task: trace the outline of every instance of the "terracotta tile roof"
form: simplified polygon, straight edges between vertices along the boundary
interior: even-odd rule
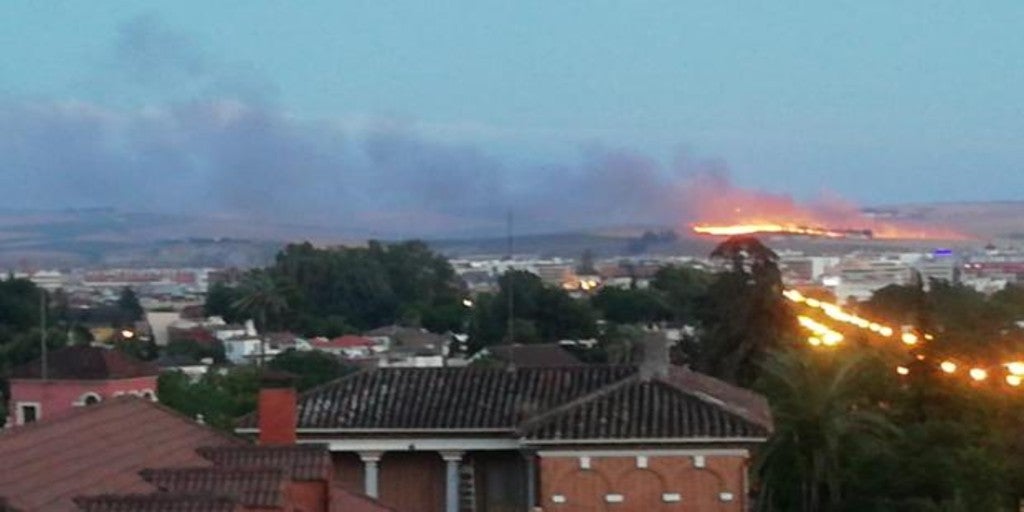
[[[151,492],[155,489],[137,474],[142,469],[159,466],[203,466],[211,463],[194,452],[198,447],[238,444],[238,440],[196,422],[165,407],[140,398],[125,397],[107,400],[95,406],[79,408],[58,419],[48,420],[4,431],[0,435],[0,496],[4,496],[13,507],[21,510],[76,511],[72,498],[82,495]]]
[[[329,452],[324,445],[259,446],[247,445],[245,446],[230,446],[204,447],[197,450],[200,455],[213,462],[216,466],[231,468],[278,468],[286,471],[289,478],[296,480],[331,480],[332,464]]]
[[[351,335],[344,335],[329,340],[321,338],[313,340],[312,345],[316,348],[348,348],[369,347],[375,345],[374,341],[361,336]]]
[[[395,509],[391,508],[377,500],[364,495],[354,493],[334,485],[331,490],[331,497],[330,510],[333,512],[396,512]]]
[[[360,430],[414,429],[431,430],[461,429],[506,430],[511,434],[522,420],[558,405],[586,395],[636,373],[634,366],[591,366],[507,369],[496,368],[389,368],[370,370],[351,375],[303,394],[299,400],[299,428],[326,428]],[[241,426],[255,427],[255,414],[240,421]]]
[[[159,493],[139,495],[105,495],[75,498],[75,502],[81,512],[233,512],[240,509],[239,505],[229,497],[198,494]]]
[[[69,346],[49,353],[47,358],[48,366],[48,377],[52,379],[87,380],[96,380],[119,379],[158,375],[160,370],[156,365],[138,360],[118,350],[89,346]],[[38,379],[42,375],[39,359],[11,370],[11,378]]]
[[[186,468],[148,469],[139,472],[143,479],[165,492],[192,493],[211,493],[228,496],[247,507],[278,507],[283,505],[285,496],[286,472],[279,468],[267,468],[191,467]]]
[[[730,439],[744,440],[768,438],[772,424],[759,422],[737,412],[737,407],[697,389],[680,385],[669,378],[658,378],[647,380],[635,376],[541,415],[525,423],[519,430],[526,440],[544,442],[596,440],[617,440],[636,439],[666,441],[677,441],[690,439],[726,441]]]
[[[564,348],[556,344],[515,344],[511,345],[499,345],[486,348],[487,354],[496,359],[518,367],[580,366],[584,364]]]

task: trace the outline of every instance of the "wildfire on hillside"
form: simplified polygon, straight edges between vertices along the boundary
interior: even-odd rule
[[[733,186],[727,177],[719,175],[702,175],[694,178],[688,185],[688,198],[693,208],[692,212],[698,220],[689,226],[697,235],[714,236],[762,235],[797,236],[834,239],[964,240],[969,237],[951,230],[912,222],[878,218],[863,212],[854,205],[838,197],[828,197],[813,203],[798,203],[787,196],[743,189]]]

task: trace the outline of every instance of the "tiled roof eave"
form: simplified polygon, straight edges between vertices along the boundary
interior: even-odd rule
[[[520,438],[520,442],[526,446],[553,445],[646,445],[650,444],[669,445],[726,445],[749,444],[762,444],[768,441],[768,436],[755,436],[753,437],[695,437],[673,438],[610,438],[566,439],[542,439]]]
[[[300,436],[304,434],[314,435],[323,434],[371,434],[376,435],[399,434],[428,434],[433,436],[450,437],[458,437],[451,434],[507,434],[501,437],[515,437],[517,431],[516,427],[486,428],[366,428],[306,428],[298,427],[295,432]],[[252,427],[235,428],[237,434],[258,434],[261,429]]]

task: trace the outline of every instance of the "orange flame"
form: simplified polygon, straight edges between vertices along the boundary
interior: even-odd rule
[[[955,231],[902,221],[885,220],[863,213],[858,207],[843,199],[832,195],[811,203],[800,203],[788,196],[744,189],[734,186],[726,175],[700,174],[692,177],[686,185],[686,200],[698,221],[690,226],[695,233],[710,236],[726,236],[768,234],[782,234],[832,238],[858,238],[944,240],[961,240],[969,238]]]

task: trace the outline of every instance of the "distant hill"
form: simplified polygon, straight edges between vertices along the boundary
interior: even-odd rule
[[[0,268],[20,269],[89,266],[247,266],[266,264],[286,242],[310,241],[319,245],[360,244],[369,238],[387,238],[327,222],[311,223],[253,219],[239,216],[199,216],[125,212],[102,208],[58,211],[26,211],[0,210]],[[671,240],[643,239],[644,232],[663,233],[666,228],[646,227],[619,227],[575,232],[521,235],[515,237],[515,253],[542,256],[578,257],[584,250],[592,250],[599,258],[639,253],[705,255],[712,249],[717,240],[690,236],[686,231]],[[867,212],[878,217],[919,222],[949,228],[975,236],[969,243],[1024,243],[1024,201],[1014,202],[970,202],[896,205],[872,208]],[[428,240],[436,250],[453,257],[472,255],[505,255],[508,240],[500,234],[490,237]],[[773,247],[833,253],[868,247],[928,247],[932,242],[833,241],[790,239],[772,240]]]

